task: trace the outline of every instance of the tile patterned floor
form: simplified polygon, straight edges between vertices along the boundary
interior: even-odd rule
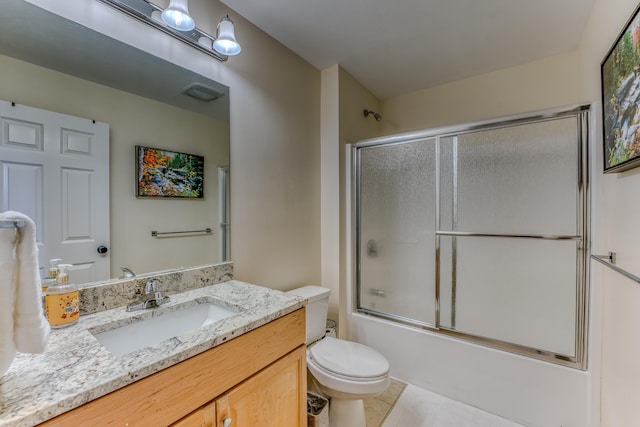
[[[392,378],[392,384],[386,392],[376,397],[364,400],[367,423],[367,427],[517,427],[523,427],[521,425],[431,392],[412,385],[408,385]]]
[[[400,396],[407,384],[401,381],[391,378],[391,384],[385,392],[375,397],[364,400],[365,413],[367,425],[367,427],[380,427],[385,419],[388,415]]]

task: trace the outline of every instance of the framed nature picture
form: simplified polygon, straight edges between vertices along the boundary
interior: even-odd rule
[[[608,53],[601,65],[604,145],[604,173],[620,172],[640,165],[640,18],[637,9]]]
[[[202,198],[203,198],[204,166],[204,157],[196,155],[140,146],[136,146],[136,180],[137,186],[136,197]]]

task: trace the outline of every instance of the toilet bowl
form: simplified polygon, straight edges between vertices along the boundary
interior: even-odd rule
[[[331,337],[324,337],[330,290],[317,286],[305,286],[288,292],[308,299],[306,310],[306,323],[307,361],[309,390],[320,394],[330,399],[329,412],[330,427],[366,427],[363,399],[377,395],[385,391],[390,384],[389,371],[389,364],[385,357],[371,348],[361,344]]]

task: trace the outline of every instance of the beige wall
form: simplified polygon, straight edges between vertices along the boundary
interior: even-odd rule
[[[571,52],[566,54],[554,56],[526,64],[497,71],[423,90],[383,100],[381,104],[383,119],[381,132],[385,135],[446,125],[456,124],[530,111],[585,102],[580,93],[580,72],[577,52]]]
[[[235,266],[236,278],[282,290],[308,284],[321,283],[320,225],[320,72],[289,50],[231,11],[227,11],[234,16],[236,32],[243,49],[242,54],[221,65],[220,81],[229,86],[231,93],[231,116],[232,258]]]
[[[364,109],[372,110],[380,113],[380,101],[368,90],[357,81],[347,72],[343,69],[339,67],[339,92],[340,130],[340,139],[341,145],[358,142],[360,140],[375,137],[379,135],[382,123],[385,121],[377,122],[372,116],[364,117],[363,112]]]
[[[340,266],[342,258],[340,251],[340,201],[338,197],[340,190],[340,169],[339,156],[340,118],[339,95],[340,91],[339,66],[335,65],[321,72],[321,202],[321,250],[322,286],[331,289],[329,318],[339,322],[339,306],[341,298],[340,289]]]
[[[110,124],[110,191],[111,243],[111,277],[119,277],[121,266],[127,266],[138,274],[167,268],[215,262],[219,261],[216,236],[200,236],[187,239],[157,239],[150,235],[150,230],[169,231],[181,230],[187,224],[191,227],[214,227],[217,219],[217,166],[227,166],[229,155],[227,122],[218,120],[57,72],[0,55],[0,68],[2,72],[1,99],[48,110],[104,122]],[[135,199],[135,144],[196,154],[205,156],[205,192],[203,200],[161,200]]]

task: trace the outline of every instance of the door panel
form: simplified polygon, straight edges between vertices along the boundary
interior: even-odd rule
[[[43,178],[44,174],[42,165],[34,165],[6,162],[2,161],[2,180],[4,184],[2,188],[2,206],[21,206],[20,211],[30,217],[37,224],[42,224],[44,219],[44,210],[43,187],[44,183]],[[39,227],[36,230],[36,239],[40,250],[44,241],[43,228]],[[23,191],[28,187],[31,191]]]
[[[216,401],[217,427],[252,427],[259,426],[302,427],[306,425],[306,395],[306,346],[301,346],[225,394]]]
[[[89,239],[94,235],[91,210],[93,197],[92,190],[93,186],[92,183],[93,171],[81,170],[76,170],[63,168],[61,171],[62,175],[62,191],[61,198],[63,218],[63,226],[62,241],[66,243],[76,240]]]
[[[44,151],[43,144],[43,136],[44,132],[43,125],[20,120],[14,120],[6,117],[2,117],[2,128],[3,132],[2,145],[8,147],[12,147],[22,149],[29,149],[37,151]]]
[[[70,280],[80,283],[106,279],[110,277],[109,253],[102,255],[97,254],[98,245],[109,247],[109,128],[108,124],[25,106],[0,101],[0,122],[2,131],[0,143],[0,162],[2,166],[1,211],[12,210],[21,212],[32,218],[36,224],[38,233],[39,259],[42,275],[46,275],[47,259],[60,257],[64,262],[76,266],[70,270]]]

